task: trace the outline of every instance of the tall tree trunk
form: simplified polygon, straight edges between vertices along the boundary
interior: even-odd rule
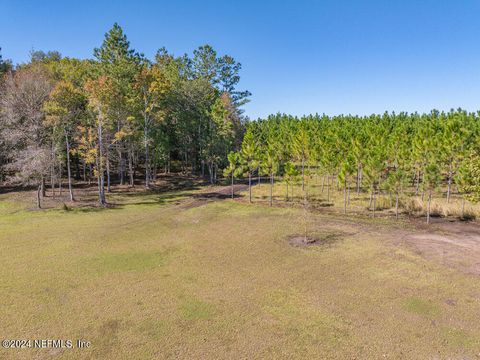
[[[447,195],[447,203],[451,202],[450,201],[451,190],[452,180],[452,162],[450,162],[449,167],[448,178]]]
[[[252,176],[250,171],[249,174],[249,203],[252,203],[252,191],[251,182]]]
[[[119,166],[118,170],[119,180],[120,185],[123,185],[124,183],[124,176],[125,166],[125,162],[123,158],[122,153],[120,146],[119,145],[117,149],[119,161]]]
[[[286,202],[290,201],[289,200],[289,189],[288,182],[286,182]]]
[[[308,239],[308,235],[307,237],[308,231],[308,201],[306,192],[304,190],[303,208],[304,212],[303,210],[304,231],[304,243],[307,243]]]
[[[60,198],[62,195],[62,180],[63,172],[62,165],[59,161],[58,177],[59,181],[58,180],[58,184]]]
[[[40,183],[37,190],[37,208],[40,209],[41,209],[41,195],[42,187],[41,183]]]
[[[360,165],[358,162],[357,167],[356,182],[356,186],[357,196],[360,192]]]
[[[399,217],[399,194],[397,190],[396,195],[396,200],[395,209],[396,219],[400,218]]]
[[[70,145],[67,131],[64,127],[64,132],[66,144],[66,148],[67,166],[68,186],[69,190],[70,201],[74,202],[74,199],[72,187],[71,171],[70,154]]]
[[[133,163],[133,156],[131,147],[129,147],[128,153],[128,157],[129,165],[128,163],[129,168],[130,186],[133,187],[134,187],[134,180]]]
[[[149,154],[148,133],[148,116],[146,112],[145,111],[144,118],[144,140],[145,160],[145,187],[149,189],[150,181],[150,163]]]
[[[330,186],[329,177],[327,177],[327,202],[330,202]]]
[[[93,176],[93,173],[92,164],[89,164],[89,172],[88,185],[91,185],[91,181]]]
[[[98,179],[99,203],[102,207],[106,205],[105,193],[104,184],[104,179],[103,156],[104,156],[103,151],[103,133],[102,122],[100,118],[99,120],[97,129],[98,131],[98,146],[99,150],[97,158]]]
[[[274,205],[273,204],[273,193],[274,177],[272,172],[270,175],[270,206]]]
[[[52,167],[51,175],[50,186],[52,194],[52,198],[54,199],[56,198],[55,185],[55,166]]]
[[[373,218],[375,218],[376,210],[376,192],[377,191],[373,190]]]
[[[106,164],[107,182],[107,192],[109,193],[111,192],[111,188],[110,165],[109,146],[107,143],[106,150]]]
[[[362,190],[363,178],[363,167],[361,163],[360,165],[360,169],[359,180],[359,184],[358,193],[359,195]]]
[[[210,184],[214,185],[213,184],[213,165],[211,161],[208,161],[208,166],[209,176]]]
[[[52,198],[55,199],[55,160],[54,162],[55,158],[53,152],[53,145],[52,147],[52,162],[50,172],[50,185],[52,193]]]
[[[420,170],[418,170],[416,174],[416,185],[415,196],[418,196],[419,191],[420,179]]]
[[[348,213],[347,212],[347,188],[346,183],[345,181],[344,188],[344,214]]]
[[[43,175],[41,178],[41,190],[42,200],[46,195],[46,189],[45,178]]]
[[[231,198],[234,199],[234,171],[232,171],[231,180]]]
[[[56,157],[55,145],[53,141],[52,140],[51,149],[51,164],[50,171],[51,169],[50,179],[50,183],[52,194],[52,196],[55,200],[55,173]]]
[[[431,223],[430,222],[430,217],[431,205],[431,201],[432,195],[430,190],[428,196],[427,214],[427,224]]]
[[[151,181],[155,184],[157,178],[158,170],[158,164],[155,160],[155,164],[153,168],[153,172],[151,177]]]
[[[302,191],[306,190],[305,189],[304,185],[305,181],[304,168],[304,157],[302,157]]]

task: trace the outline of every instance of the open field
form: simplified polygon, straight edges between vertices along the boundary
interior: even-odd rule
[[[203,187],[191,180],[173,181],[165,179],[157,191],[147,192],[118,187],[107,199],[116,205],[103,210],[89,206],[89,201],[95,201],[95,192],[84,191],[82,201],[67,211],[56,201],[45,202],[46,210],[34,210],[34,192],[14,192],[0,195],[0,338],[5,339],[81,339],[92,342],[90,349],[35,350],[27,349],[0,349],[0,359],[155,359],[170,358],[191,359],[314,358],[337,359],[473,359],[480,358],[480,230],[475,223],[437,223],[428,227],[418,220],[371,219],[365,216],[349,217],[314,209],[304,218],[302,208],[290,206],[268,207],[261,187],[255,189],[257,204],[248,205],[244,197],[233,201],[227,198],[229,188]],[[290,246],[289,236],[302,233],[306,220],[310,234],[320,239],[317,244],[306,247]]]

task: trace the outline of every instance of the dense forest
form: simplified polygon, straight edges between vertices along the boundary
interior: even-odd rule
[[[55,51],[32,51],[30,63],[15,65],[0,58],[0,181],[4,184],[33,185],[37,187],[37,201],[39,208],[47,187],[61,186],[63,178],[68,182],[70,201],[75,200],[72,183],[78,180],[98,185],[98,200],[101,207],[106,204],[105,192],[109,192],[113,184],[143,185],[149,189],[159,172],[173,171],[207,178],[213,185],[220,176],[228,177],[233,185],[237,177],[248,177],[250,202],[252,177],[268,176],[272,188],[279,175],[285,185],[287,202],[294,186],[301,186],[307,200],[308,180],[314,176],[322,178],[322,188],[330,202],[330,190],[343,191],[343,207],[346,214],[351,192],[370,194],[368,207],[375,215],[377,195],[384,193],[395,199],[395,211],[398,217],[400,198],[407,196],[420,197],[428,203],[427,219],[432,197],[441,194],[449,203],[453,192],[472,202],[478,202],[480,195],[480,156],[478,152],[480,115],[459,109],[448,112],[433,111],[428,114],[388,113],[363,117],[314,115],[300,118],[279,114],[249,122],[243,115],[242,106],[249,101],[250,92],[237,90],[242,65],[229,55],[219,56],[211,46],[204,45],[193,51],[193,56],[174,56],[164,48],[159,49],[153,61],[132,48],[120,26],[116,24],[105,36],[104,43],[93,51],[94,58],[83,60],[65,57]],[[270,205],[274,201],[270,190]]]
[[[74,201],[72,179],[87,182],[96,181],[98,185],[98,197],[100,205],[106,205],[105,191],[109,191],[113,183],[136,185],[135,180],[141,180],[148,188],[161,167],[166,172],[173,170],[188,174],[208,176],[212,183],[216,181],[218,169],[225,166],[228,152],[239,148],[244,132],[244,122],[241,108],[248,100],[250,92],[237,90],[241,65],[230,56],[219,56],[211,46],[204,45],[193,51],[193,56],[174,56],[164,48],[159,49],[153,62],[133,49],[119,25],[115,24],[107,34],[101,46],[93,51],[94,59],[83,60],[64,57],[56,51],[31,51],[31,62],[13,67],[10,61],[0,60],[1,81],[0,100],[0,182],[38,186],[38,207],[47,187],[61,186],[61,179],[68,179],[70,200]]]
[[[307,191],[304,183],[314,176],[322,176],[322,189],[330,202],[330,189],[343,191],[343,210],[346,214],[351,189],[357,193],[368,192],[370,197],[368,207],[375,215],[377,194],[383,193],[395,198],[395,211],[398,218],[399,199],[404,196],[417,196],[427,203],[427,222],[429,217],[432,197],[437,194],[444,194],[446,203],[450,202],[453,190],[465,199],[475,203],[479,200],[480,188],[480,159],[478,151],[480,123],[480,115],[459,109],[448,113],[436,111],[426,114],[389,113],[364,117],[354,116],[308,116],[300,118],[279,114],[248,124],[240,152],[229,154],[230,167],[224,172],[233,177],[247,173],[250,185],[255,172],[269,176],[272,187],[276,174],[282,174],[286,187],[286,201],[289,197],[288,186],[300,183],[302,190]]]

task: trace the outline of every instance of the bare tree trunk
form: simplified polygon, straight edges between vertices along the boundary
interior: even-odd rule
[[[451,190],[452,180],[452,163],[450,162],[448,175],[448,179],[447,196],[447,203],[451,202],[450,201]]]
[[[360,184],[359,189],[359,194],[362,190],[363,178],[363,167],[361,163],[360,168],[360,175],[359,186]]]
[[[373,218],[375,218],[376,210],[376,192],[374,189],[373,194]]]
[[[62,165],[63,164],[59,163],[58,176],[58,185],[60,198],[62,195],[62,180],[63,172]]]
[[[55,163],[54,159],[55,159],[53,152],[53,145],[52,147],[52,162],[50,172],[50,185],[52,193],[52,198],[55,199]]]
[[[65,128],[64,130],[66,145],[67,165],[68,186],[69,188],[70,201],[74,202],[74,199],[72,187],[71,175],[70,156],[70,145],[67,132]]]
[[[358,162],[357,167],[356,184],[356,186],[357,196],[360,192],[360,165]]]
[[[130,186],[133,187],[134,187],[134,182],[133,165],[133,156],[131,148],[129,147],[128,153],[128,157],[129,165],[128,163],[129,168]]]
[[[50,171],[51,169],[50,180],[51,183],[50,183],[52,194],[52,198],[55,199],[55,167],[56,163],[55,152],[55,145],[53,141],[52,140],[51,149],[51,164]]]
[[[45,180],[44,176],[42,176],[41,181],[41,193],[43,199],[46,195],[46,187]]]
[[[464,214],[465,207],[465,199],[466,198],[462,197],[462,202],[461,213],[461,217],[463,220],[465,213]]]
[[[272,172],[270,175],[270,206],[274,205],[273,204],[273,193],[274,177]]]
[[[40,183],[37,190],[37,208],[40,209],[41,209],[41,196],[42,186]]]
[[[289,189],[288,182],[286,182],[286,202],[290,201],[289,200]]]
[[[419,191],[420,179],[420,170],[418,170],[416,174],[416,187],[415,196],[418,196]]]
[[[99,194],[99,202],[102,207],[106,205],[106,202],[104,188],[104,180],[103,157],[103,133],[102,122],[99,118],[98,129],[98,143],[99,153],[97,157],[98,180]]]
[[[302,156],[302,191],[306,190],[305,189],[304,185],[305,181],[304,172],[304,159]]]
[[[327,202],[330,202],[330,184],[328,176],[327,179]]]
[[[399,194],[397,190],[396,197],[396,202],[395,209],[396,219],[400,218],[399,217]]]
[[[231,198],[234,199],[234,171],[232,171],[231,180]]]
[[[149,155],[148,134],[148,117],[146,113],[144,115],[144,138],[145,158],[145,187],[149,189],[150,181],[150,162]]]
[[[347,212],[347,187],[345,182],[344,187],[344,214],[348,213]]]
[[[308,201],[306,192],[304,190],[303,208],[304,212],[303,210],[304,231],[304,243],[307,243],[308,241]]]
[[[431,200],[432,196],[431,195],[431,191],[429,191],[428,199],[427,212],[427,224],[431,223],[430,222],[430,218],[431,204]]]
[[[110,168],[110,161],[109,150],[109,146],[107,143],[106,150],[106,164],[107,182],[107,192],[110,193],[111,191],[111,187]]]
[[[153,168],[153,172],[151,177],[151,181],[155,184],[157,178],[158,170],[158,164],[156,161],[155,164]]]
[[[120,186],[124,184],[124,179],[125,163],[122,154],[121,148],[119,146],[118,148],[119,167],[118,171],[119,179]]]
[[[92,172],[93,174],[92,164],[89,164],[89,172],[88,185],[91,185],[91,181],[93,176]]]
[[[252,176],[250,171],[249,174],[249,203],[252,203],[252,193],[251,180]]]

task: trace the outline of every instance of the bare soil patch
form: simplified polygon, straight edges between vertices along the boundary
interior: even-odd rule
[[[397,234],[393,234],[396,241],[401,240],[401,242],[412,248],[419,254],[426,258],[433,259],[440,262],[445,265],[455,268],[467,273],[480,275],[480,225],[474,222],[469,223],[449,221],[444,221],[428,226],[417,226],[403,235]]]
[[[211,188],[206,191],[202,192],[192,195],[192,200],[185,202],[180,206],[184,209],[188,209],[198,207],[206,204],[210,202],[227,199],[231,198],[231,186],[222,186],[218,187]],[[248,185],[242,184],[234,184],[234,198],[238,197],[238,192],[248,190]]]
[[[287,237],[289,244],[295,247],[325,246],[329,246],[335,243],[345,237],[345,234],[341,233],[333,232],[317,234],[307,236],[300,234],[292,234]]]

